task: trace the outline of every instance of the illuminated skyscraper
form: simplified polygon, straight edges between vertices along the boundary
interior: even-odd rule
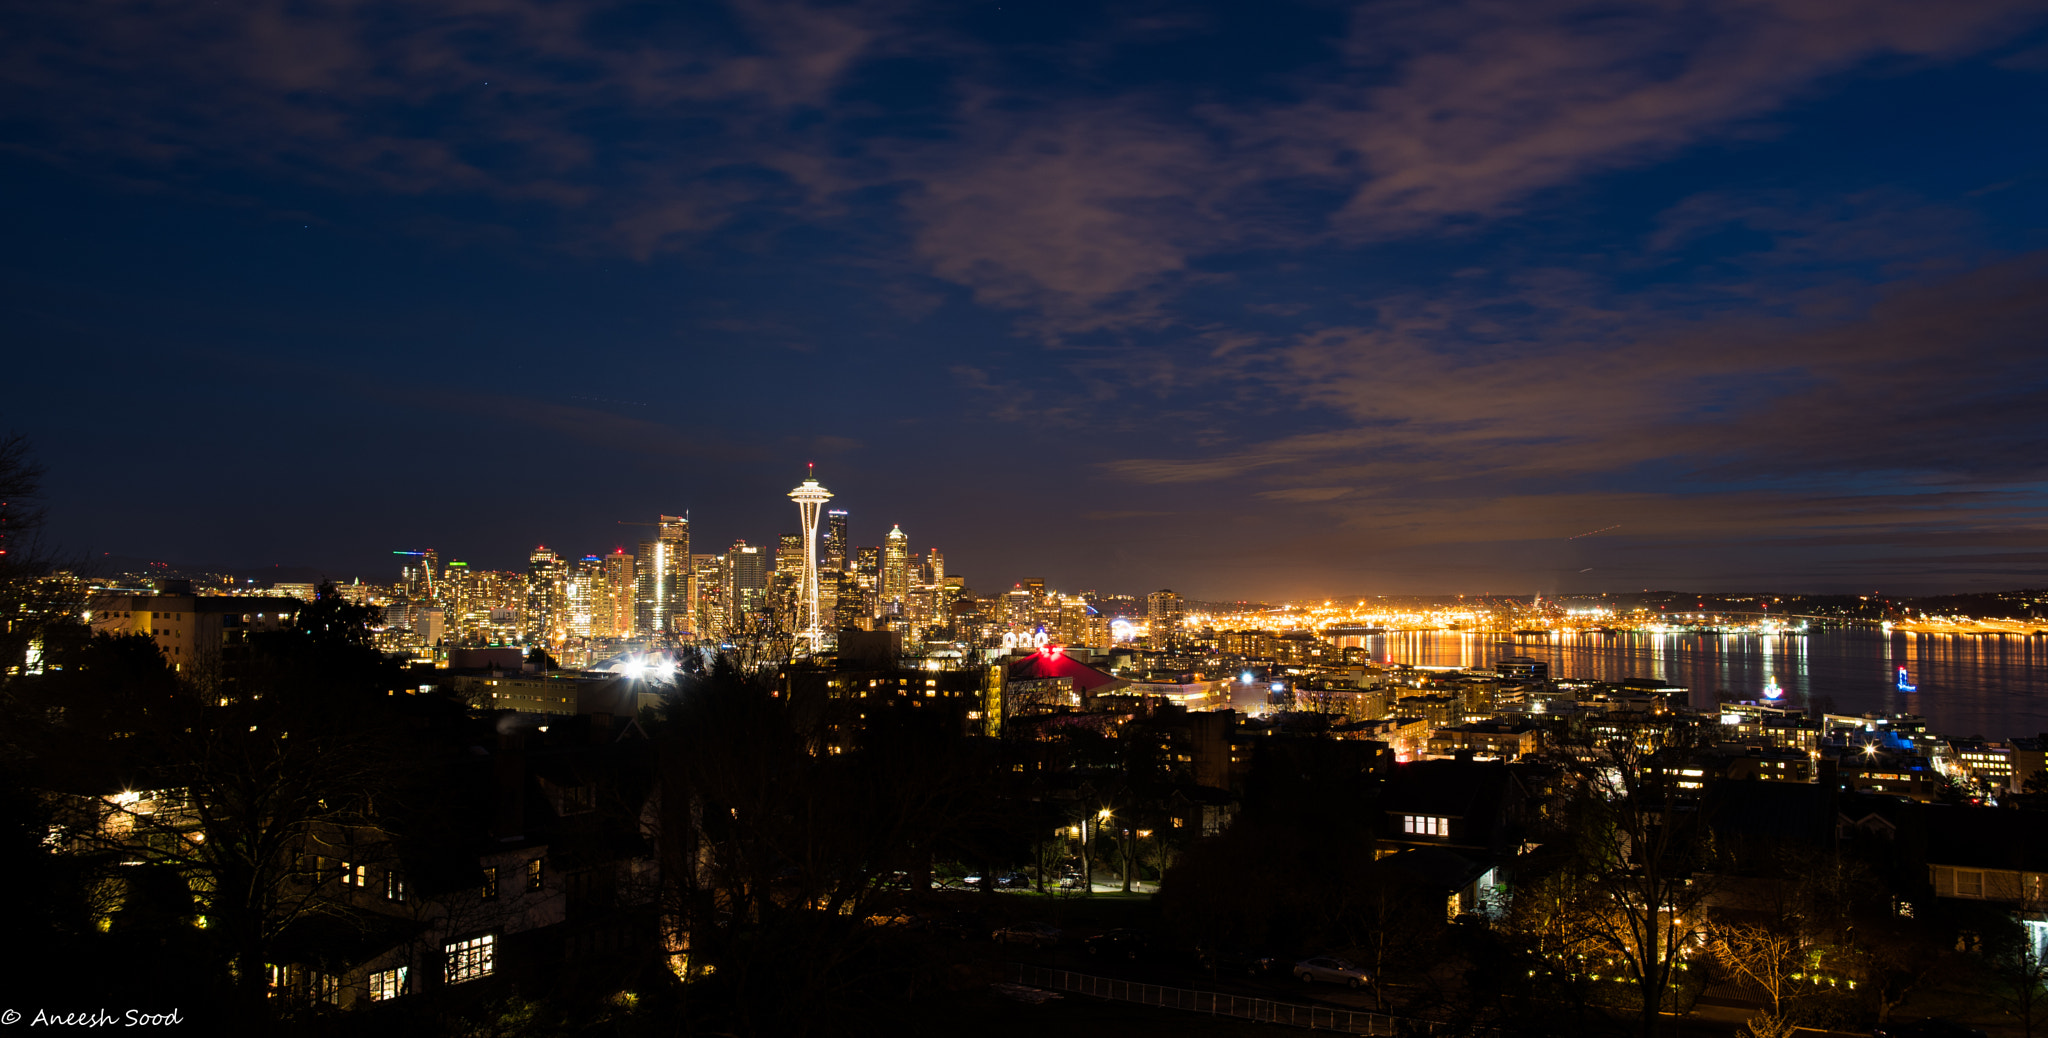
[[[833,496],[818,483],[813,472],[808,474],[806,480],[787,495],[799,506],[802,529],[802,581],[798,593],[798,635],[808,649],[815,653],[822,648],[824,632],[819,614],[819,594],[816,558],[818,520],[822,504]]]
[[[603,561],[598,555],[587,555],[569,567],[566,584],[567,598],[567,635],[572,638],[586,639],[596,635],[596,618],[598,594],[602,584]]]
[[[635,556],[624,552],[621,547],[603,558],[592,596],[592,636],[602,638],[630,638],[634,632],[637,592]]]
[[[854,549],[849,570],[850,584],[842,584],[840,625],[855,626],[865,630],[873,629],[871,621],[882,612],[880,590],[882,549],[874,547],[862,547]]]
[[[845,570],[849,559],[849,542],[847,533],[848,511],[841,509],[833,509],[826,512],[826,530],[823,554],[823,570],[830,572]]]
[[[531,554],[527,582],[526,636],[529,643],[546,646],[558,645],[566,636],[567,616],[566,567],[557,553],[540,546]]]
[[[762,548],[747,545],[744,540],[736,541],[726,556],[728,584],[732,619],[736,625],[745,621],[746,616],[765,607],[768,584],[768,555]]]
[[[407,557],[408,561],[401,567],[401,585],[408,596],[414,599],[428,599],[436,596],[439,573],[437,553],[433,548],[420,551],[394,551],[393,554]]]
[[[908,539],[897,524],[888,534],[883,552],[881,580],[881,611],[900,614],[910,590],[910,552]]]
[[[657,636],[687,634],[696,628],[690,545],[689,520],[685,517],[662,515],[656,525],[658,534],[654,540],[641,542],[638,563],[636,625],[639,633]]]
[[[1178,647],[1182,639],[1180,622],[1183,614],[1183,602],[1180,595],[1169,589],[1163,589],[1151,593],[1148,597],[1148,611],[1147,616],[1151,647],[1158,649],[1169,649]]]
[[[696,607],[696,631],[700,636],[715,641],[722,640],[728,628],[734,610],[729,595],[730,587],[727,560],[725,556],[706,554],[692,555],[692,578]]]

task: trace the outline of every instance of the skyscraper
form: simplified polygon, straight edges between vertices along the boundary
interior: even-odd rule
[[[907,535],[896,524],[888,534],[883,552],[881,580],[881,609],[885,612],[900,613],[909,593],[910,583],[910,549]]]
[[[1182,639],[1180,624],[1184,605],[1180,595],[1169,589],[1163,589],[1151,593],[1148,597],[1147,619],[1151,646],[1156,649],[1170,649],[1178,647]]]
[[[744,621],[747,615],[764,608],[768,583],[768,556],[764,550],[740,540],[735,542],[727,555],[727,573],[732,619],[736,625]]]
[[[824,563],[822,569],[826,571],[840,571],[846,568],[849,557],[850,544],[847,533],[848,513],[845,509],[831,509],[826,514],[826,531],[823,552]]]
[[[527,583],[526,636],[530,644],[549,646],[559,644],[566,636],[567,597],[566,592],[566,568],[560,555],[540,545],[530,555]]]
[[[689,520],[685,517],[663,515],[658,518],[656,539],[641,542],[638,575],[636,626],[639,633],[657,636],[687,634],[695,629],[692,557],[690,551]]]
[[[598,555],[586,555],[569,567],[566,582],[567,614],[566,621],[567,637],[586,640],[594,635],[598,592],[601,586],[603,561]]]
[[[602,638],[630,638],[634,634],[637,594],[636,557],[619,549],[603,557],[596,585],[593,589],[592,636]]]
[[[726,557],[712,554],[697,554],[692,556],[692,581],[696,615],[696,632],[702,637],[716,641],[722,640],[728,628],[733,609],[729,595],[729,576]]]
[[[833,495],[815,479],[814,471],[807,474],[805,481],[787,495],[798,504],[802,526],[802,580],[798,592],[798,635],[810,651],[815,652],[822,648],[823,631],[819,610],[819,593],[816,557],[818,519],[821,507]]]

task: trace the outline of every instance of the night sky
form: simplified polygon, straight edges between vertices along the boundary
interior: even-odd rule
[[[0,425],[32,435],[47,469],[53,535],[70,549],[202,564],[318,566],[338,577],[395,578],[394,548],[430,547],[480,566],[520,568],[535,542],[584,554],[643,537],[615,521],[690,510],[700,552],[796,529],[785,494],[812,460],[867,545],[896,523],[984,592],[1030,577],[1108,592],[1171,586],[1197,598],[1682,588],[1898,591],[2034,586],[2048,579],[2048,16],[2039,0],[1128,4],[942,3],[107,2],[15,0],[0,15],[0,188],[4,193],[4,403]]]

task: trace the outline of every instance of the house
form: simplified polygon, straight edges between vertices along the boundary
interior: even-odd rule
[[[1381,791],[1380,804],[1383,819],[1378,838],[1379,855],[1389,855],[1410,848],[1438,847],[1454,849],[1478,859],[1501,859],[1511,856],[1522,843],[1522,821],[1528,798],[1518,779],[1505,763],[1455,760],[1428,760],[1397,765]]]

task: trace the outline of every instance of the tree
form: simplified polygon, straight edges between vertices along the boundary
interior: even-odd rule
[[[54,557],[39,538],[46,516],[41,503],[44,470],[33,460],[30,441],[19,433],[0,437],[0,682],[27,670],[30,649],[41,641],[46,630],[75,616],[83,605],[84,583],[53,573]]]
[[[40,788],[69,792],[81,810],[72,827],[79,844],[138,855],[182,878],[194,900],[190,912],[207,934],[221,978],[231,978],[236,1013],[248,1028],[268,1016],[268,965],[285,934],[317,915],[348,921],[328,896],[341,878],[335,873],[312,874],[303,865],[316,846],[348,845],[356,863],[390,852],[386,820],[402,813],[408,783],[428,758],[414,749],[418,728],[407,719],[424,707],[458,708],[408,695],[403,675],[367,645],[369,611],[340,601],[329,587],[292,629],[255,634],[206,687],[178,679],[147,637],[95,636],[52,656],[50,671],[38,679],[23,705],[64,704],[64,711],[33,734]]]
[[[1770,1000],[1769,1016],[1774,1020],[1785,1017],[1784,1007],[1785,987],[1795,964],[1800,941],[1796,935],[1777,928],[1751,924],[1717,926],[1711,931],[1710,946],[1717,961],[1734,975],[1747,981],[1763,991]]]
[[[2048,955],[2032,928],[2008,917],[2001,920],[1987,942],[1988,968],[1984,974],[1985,989],[2001,1012],[2019,1023],[2024,1038],[2030,1038],[2048,1013]]]
[[[955,716],[909,696],[860,698],[855,741],[828,744],[807,728],[829,715],[729,655],[720,655],[708,667],[693,659],[685,668],[657,726],[661,787],[664,925],[671,949],[688,949],[685,967],[706,1011],[726,1015],[736,1032],[800,1034],[826,1020],[860,1017],[863,1007],[920,982],[905,956],[877,953],[890,928],[863,923],[892,914],[906,891],[923,886],[934,846],[987,826],[987,776],[994,773],[986,746],[959,733]]]
[[[1707,889],[1696,871],[1705,854],[1706,834],[1698,802],[1679,785],[1680,764],[1689,759],[1690,733],[1680,729],[1654,755],[1634,740],[1614,740],[1605,747],[1605,759],[1581,771],[1577,791],[1566,808],[1581,860],[1574,866],[1586,880],[1585,897],[1571,905],[1583,914],[1566,928],[1588,931],[1631,980],[1640,999],[1638,1027],[1644,1038],[1657,1034],[1662,1003],[1673,988],[1685,950],[1705,931]]]

